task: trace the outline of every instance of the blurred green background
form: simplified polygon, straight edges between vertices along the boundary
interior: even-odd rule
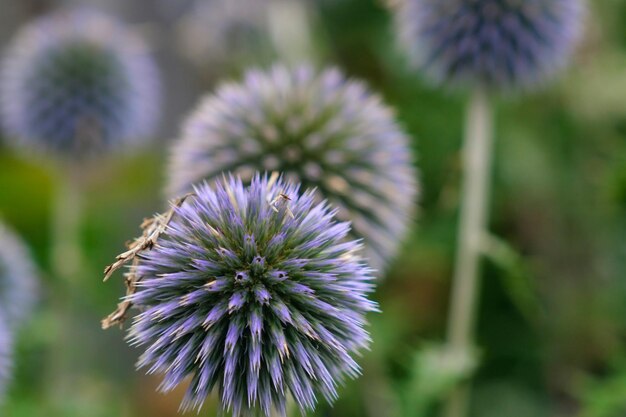
[[[479,363],[473,381],[472,417],[626,417],[626,2],[622,0],[597,0],[590,3],[585,36],[571,67],[558,81],[540,92],[498,99],[491,229],[499,238],[485,262],[478,327]],[[51,211],[62,171],[52,163],[16,153],[4,139],[0,149],[0,216],[21,234],[32,248],[41,271],[43,291],[37,314],[19,335],[14,381],[0,415],[11,417],[175,417],[184,388],[166,396],[155,392],[160,377],[147,377],[132,368],[139,353],[126,345],[120,330],[101,331],[99,320],[113,310],[124,289],[120,276],[103,285],[101,271],[124,247],[124,242],[138,234],[141,220],[164,207],[162,192],[167,144],[176,135],[183,116],[220,79],[236,78],[246,63],[268,64],[275,54],[267,53],[238,57],[236,63],[209,58],[201,65],[186,58],[177,35],[192,0],[122,0],[80,1],[0,0],[0,49],[4,49],[19,25],[36,16],[63,6],[91,3],[135,25],[151,43],[163,72],[166,102],[156,146],[98,161],[85,174],[81,244],[85,259],[80,280],[67,284],[50,269]],[[465,96],[430,87],[412,70],[396,44],[390,11],[380,0],[329,0],[307,4],[314,51],[310,61],[338,66],[350,75],[364,79],[396,109],[399,120],[413,138],[422,184],[421,211],[405,249],[375,293],[384,313],[371,316],[373,347],[362,359],[363,377],[347,384],[334,408],[321,403],[314,415],[344,417],[417,417],[438,415],[439,399],[447,384],[449,364],[438,360],[437,347],[444,339],[451,267],[454,253],[460,170],[459,156]],[[216,415],[214,398],[202,415]]]

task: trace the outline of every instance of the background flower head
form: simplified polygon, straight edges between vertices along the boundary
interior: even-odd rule
[[[331,402],[337,397],[336,387],[347,377],[356,377],[360,369],[352,356],[369,345],[365,314],[376,309],[376,304],[366,298],[373,289],[371,271],[357,254],[358,242],[346,240],[350,225],[334,220],[334,212],[325,202],[317,203],[311,190],[300,193],[299,186],[283,182],[277,175],[269,177],[256,175],[247,188],[239,178],[218,180],[212,188],[206,183],[197,187],[194,195],[176,209],[173,218],[153,249],[142,253],[136,272],[140,278],[136,292],[129,298],[141,312],[135,319],[130,330],[130,342],[146,347],[138,365],[165,374],[162,389],[166,391],[191,378],[183,408],[200,408],[208,394],[215,389],[220,393],[223,408],[233,411],[234,416],[252,415],[258,411],[268,417],[273,407],[284,417],[286,397],[290,394],[303,411],[313,409],[319,395]]]
[[[406,135],[397,124],[390,109],[362,83],[346,79],[340,71],[333,69],[317,72],[307,65],[293,69],[277,64],[270,71],[250,70],[241,83],[227,83],[218,88],[215,94],[207,96],[187,119],[180,139],[175,143],[169,174],[169,194],[179,195],[190,190],[193,184],[218,178],[223,171],[233,171],[248,182],[256,171],[278,171],[309,188],[316,188],[319,196],[326,199],[338,209],[337,218],[352,221],[352,238],[364,238],[367,257],[375,268],[382,269],[395,254],[409,227],[417,192],[416,175]]]
[[[270,0],[205,0],[194,2],[187,12],[180,20],[177,26],[177,35],[181,51],[195,64],[210,71],[218,67],[230,65],[236,66],[253,58],[261,58],[271,55],[271,41],[268,17],[268,7]]]
[[[15,329],[30,315],[36,302],[38,290],[35,266],[27,248],[18,236],[0,223],[0,313],[9,328]]]
[[[145,138],[150,134],[157,120],[160,94],[157,70],[143,42],[121,23],[105,15],[86,9],[64,11],[40,18],[29,24],[17,34],[4,58],[0,83],[0,107],[5,129],[23,145],[34,146],[70,156],[93,154]]]
[[[531,86],[550,77],[566,64],[580,34],[583,6],[581,0],[404,0],[399,7],[397,17],[401,41],[415,63],[431,81],[457,86],[481,85],[496,89],[505,89]]]
[[[1,405],[6,393],[11,378],[10,378],[13,365],[12,362],[12,334],[9,328],[6,317],[0,313],[0,405]]]

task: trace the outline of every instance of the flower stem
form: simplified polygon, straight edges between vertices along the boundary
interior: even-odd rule
[[[304,62],[315,55],[312,36],[311,19],[311,11],[307,4],[303,2],[295,2],[287,0],[271,0],[268,6],[269,10],[268,15],[270,30],[270,35],[280,58],[288,63],[293,64]]]
[[[80,228],[82,208],[81,175],[79,167],[73,167],[62,170],[58,184],[51,216],[51,269],[55,279],[53,306],[56,325],[56,341],[51,354],[52,364],[51,371],[50,397],[55,407],[63,408],[64,404],[58,398],[66,398],[75,387],[75,364],[77,360],[77,351],[74,347],[79,339],[74,326],[76,321],[75,315],[77,294],[83,258],[80,242]]]
[[[462,152],[464,170],[460,213],[458,243],[450,306],[450,312],[448,324],[448,346],[453,351],[467,351],[473,347],[473,330],[478,299],[480,268],[481,242],[487,225],[489,194],[489,178],[492,156],[492,134],[493,122],[487,94],[483,89],[477,89],[472,95],[467,109],[464,144]],[[468,386],[462,386],[455,389],[450,395],[446,409],[445,417],[465,417],[468,412]]]
[[[82,207],[81,190],[77,179],[69,172],[61,179],[53,209],[52,230],[51,266],[57,278],[68,283],[75,279],[80,270],[81,257],[80,238],[80,226]]]

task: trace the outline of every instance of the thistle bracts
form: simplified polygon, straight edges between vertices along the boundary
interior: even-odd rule
[[[318,200],[326,199],[338,210],[337,218],[352,223],[351,239],[364,239],[366,257],[374,268],[382,270],[395,255],[401,241],[409,229],[417,192],[416,173],[413,167],[408,138],[395,122],[392,110],[381,103],[381,99],[360,82],[347,80],[340,72],[334,69],[317,72],[306,65],[293,69],[278,64],[268,71],[252,70],[246,74],[242,83],[227,83],[218,88],[216,93],[205,98],[187,120],[180,139],[175,143],[170,167],[169,195],[180,195],[204,180],[213,181],[226,172],[234,172],[247,182],[256,171],[278,171],[307,188],[316,188]]]
[[[140,310],[129,331],[130,343],[146,348],[137,365],[151,373],[165,373],[162,390],[171,390],[189,377],[191,382],[182,407],[186,409],[199,409],[211,391],[219,392],[223,408],[235,416],[270,415],[272,408],[283,417],[286,413],[286,398],[292,396],[302,411],[314,409],[319,394],[331,403],[337,396],[337,385],[358,375],[359,367],[352,357],[369,344],[365,314],[378,308],[367,296],[373,289],[371,271],[357,254],[360,243],[346,239],[350,229],[349,223],[334,221],[335,212],[324,202],[318,203],[311,189],[300,194],[299,186],[284,182],[276,174],[270,177],[255,175],[247,188],[240,178],[219,179],[212,187],[205,183],[196,187],[194,194],[174,207],[169,216],[160,216],[148,225],[147,233],[133,244],[130,251],[117,258],[122,261],[135,258],[128,301]]]
[[[1,110],[4,128],[23,145],[51,151],[64,156],[75,157],[98,154],[124,144],[131,144],[148,137],[157,121],[160,91],[157,71],[144,43],[121,23],[105,15],[85,9],[74,11],[65,11],[41,18],[31,23],[19,32],[4,57],[0,87]]]
[[[583,8],[581,0],[404,0],[397,13],[400,36],[413,61],[432,81],[458,87],[480,86],[492,89],[512,89],[528,87],[546,80],[566,64],[579,36]]]

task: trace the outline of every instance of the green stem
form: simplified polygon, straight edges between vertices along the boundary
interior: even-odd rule
[[[62,281],[71,282],[75,280],[80,271],[81,258],[80,235],[80,226],[82,207],[81,189],[78,183],[79,179],[70,173],[65,175],[61,180],[53,209],[51,263],[55,276]]]
[[[80,167],[76,166],[71,169],[63,171],[59,181],[51,216],[51,267],[55,280],[53,306],[57,329],[56,342],[51,353],[52,364],[51,371],[51,380],[55,382],[50,387],[50,398],[55,407],[61,410],[67,405],[58,399],[66,397],[75,387],[74,373],[77,351],[75,347],[78,339],[76,334],[75,321],[75,305],[81,273],[82,260],[82,252],[80,242],[80,228],[82,208],[82,192]]]
[[[448,345],[451,350],[461,352],[472,349],[474,341],[473,331],[478,297],[480,270],[481,241],[487,226],[490,174],[492,158],[492,134],[493,122],[487,94],[483,89],[477,89],[473,94],[469,103],[466,122],[465,141],[463,148],[463,166],[464,170],[457,253],[452,289],[448,327]],[[465,417],[468,412],[469,390],[467,386],[461,386],[453,391],[448,401],[445,416],[450,417]]]
[[[311,11],[305,2],[288,0],[272,0],[269,4],[268,16],[271,38],[280,58],[284,61],[290,64],[297,64],[303,62],[308,62],[315,54],[312,37],[311,18]]]

